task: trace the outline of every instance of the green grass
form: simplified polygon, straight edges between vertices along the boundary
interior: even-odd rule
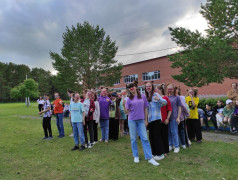
[[[68,136],[71,132],[70,123],[64,122],[66,137],[63,139],[54,138],[51,142],[40,139],[43,137],[42,120],[38,118],[34,118],[31,116],[37,116],[37,105],[33,104],[27,109],[23,103],[11,103],[9,104],[0,104],[0,178],[5,180],[10,179],[224,179],[237,179],[238,175],[237,171],[238,167],[238,144],[231,144],[219,142],[204,142],[200,144],[193,143],[191,148],[185,150],[181,150],[178,154],[170,153],[168,157],[160,162],[160,167],[154,167],[144,160],[144,157],[140,142],[138,143],[140,158],[140,164],[134,164],[130,145],[129,136],[123,137],[116,142],[102,143],[98,143],[91,149],[87,149],[82,152],[77,151],[73,152],[70,150],[74,144],[73,138]],[[56,122],[52,120],[53,136],[57,136]]]

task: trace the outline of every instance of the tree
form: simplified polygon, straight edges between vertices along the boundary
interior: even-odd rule
[[[28,80],[24,80],[24,82],[19,84],[19,86],[17,86],[11,89],[10,95],[11,93],[11,98],[15,98],[26,97],[35,98],[35,97],[39,96],[38,86],[38,82],[37,84],[33,79],[26,79]],[[27,98],[27,106],[29,106],[29,99]]]
[[[184,49],[175,55],[170,56],[170,61],[172,61],[172,68],[179,68],[180,74],[172,76],[173,78],[190,86],[195,86],[200,87],[213,82],[222,83],[225,78],[238,78],[238,14],[238,0],[207,0],[206,4],[201,6],[200,12],[207,21],[208,25],[208,29],[206,31],[206,36],[197,31],[193,32],[187,29],[181,27],[173,28],[169,27],[172,39],[179,46]]]
[[[82,90],[82,88],[94,88],[103,85],[110,86],[118,80],[121,76],[122,64],[119,63],[114,59],[118,48],[116,45],[115,41],[112,41],[109,35],[105,36],[105,32],[103,28],[99,28],[99,26],[94,27],[87,22],[85,22],[82,24],[79,23],[71,28],[66,27],[66,31],[63,35],[63,47],[61,50],[61,55],[56,53],[50,52],[50,56],[53,61],[53,66],[58,72],[57,77],[55,78],[57,86],[62,91],[66,92],[67,88],[78,90]]]
[[[40,94],[47,93],[53,93],[51,92],[52,86],[52,76],[50,71],[47,71],[41,68],[32,68],[31,72],[30,72],[28,77],[33,79],[38,83],[39,89]]]

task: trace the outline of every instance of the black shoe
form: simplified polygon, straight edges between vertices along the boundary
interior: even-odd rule
[[[80,146],[79,151],[83,151],[85,148],[85,146],[81,145],[81,148]]]
[[[48,138],[49,137],[43,137],[42,139],[44,140]]]
[[[79,148],[80,147],[75,145],[71,150],[73,151],[79,149]]]
[[[58,138],[62,138],[66,137],[61,135],[59,136],[58,137]]]

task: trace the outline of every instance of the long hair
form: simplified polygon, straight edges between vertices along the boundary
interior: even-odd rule
[[[147,91],[146,89],[145,91],[146,97],[149,103],[150,102],[152,101],[152,97],[154,93],[155,89],[154,86],[153,81],[149,82],[146,82],[146,84],[150,83],[152,87],[152,89],[150,95]]]
[[[180,86],[177,87],[178,91],[178,95],[181,96],[181,90]]]
[[[167,84],[163,83],[157,86],[157,88],[161,91],[162,95],[164,95],[165,97],[166,93],[165,95],[166,87],[165,89],[166,85]]]
[[[134,82],[126,85],[127,90],[128,89],[132,87],[136,87],[136,90],[138,99],[139,99],[143,98],[141,96],[140,90],[139,92],[138,88],[137,84],[138,86],[138,82],[136,79]],[[134,99],[134,95],[129,91],[129,99],[132,100]]]

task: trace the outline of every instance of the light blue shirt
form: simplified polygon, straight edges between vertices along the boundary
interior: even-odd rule
[[[90,106],[90,99],[86,99],[85,97],[83,104],[84,104],[85,114],[86,118],[88,115],[88,114]]]
[[[156,120],[162,119],[161,112],[161,107],[167,105],[167,101],[161,97],[158,93],[154,93],[152,97],[152,99],[150,103],[149,101],[148,114],[148,121],[149,123]],[[159,97],[159,100],[156,100],[154,99],[156,96]]]
[[[69,110],[71,113],[71,121],[72,123],[77,122],[82,122],[83,120],[83,112],[85,112],[84,105],[80,102],[74,103],[76,102],[71,102],[70,105]]]

